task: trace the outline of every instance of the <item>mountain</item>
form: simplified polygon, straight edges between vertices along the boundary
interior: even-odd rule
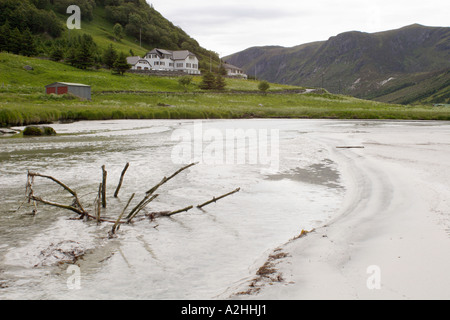
[[[200,44],[179,27],[168,20],[151,5],[144,0],[0,0],[0,52],[3,47],[7,47],[3,51],[50,58],[56,46],[67,52],[74,38],[86,34],[92,37],[98,50],[97,54],[101,55],[105,49],[112,45],[119,51],[129,55],[131,50],[135,55],[142,55],[156,47],[172,50],[188,50],[194,53],[200,58],[200,69],[209,69],[210,56],[218,60],[217,54],[200,46]],[[67,8],[72,5],[78,5],[81,10],[81,30],[67,28],[67,21],[71,14],[67,14]],[[23,36],[29,32],[34,36],[36,45],[31,52],[19,47],[23,41],[10,41],[10,39],[17,40],[13,35]],[[10,42],[17,42],[14,47]],[[7,33],[7,37],[3,35]]]
[[[242,68],[250,75],[254,75],[258,78],[278,83],[326,88],[330,92],[350,95],[360,98],[407,104],[420,102],[437,103],[448,103],[450,99],[449,91],[450,81],[450,27],[430,27],[414,24],[400,29],[374,33],[366,33],[354,31],[342,33],[325,41],[309,43],[289,48],[276,46],[254,47],[223,58],[227,62]]]

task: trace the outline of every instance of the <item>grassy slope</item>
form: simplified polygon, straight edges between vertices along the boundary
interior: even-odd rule
[[[0,125],[21,125],[67,120],[141,119],[222,118],[272,117],[277,118],[333,118],[362,119],[431,119],[450,120],[450,108],[408,107],[355,99],[351,97],[326,94],[322,95],[312,94],[301,95],[296,93],[263,95],[252,92],[257,89],[258,82],[252,81],[227,79],[227,89],[222,93],[213,93],[200,91],[197,85],[201,78],[196,77],[186,93],[178,83],[178,78],[162,78],[128,74],[124,76],[117,76],[106,70],[92,71],[79,70],[61,63],[0,53]],[[44,85],[57,81],[78,82],[92,85],[93,99],[89,102],[66,96],[44,95]],[[299,87],[272,84],[270,91],[275,92]],[[105,91],[140,91],[137,93],[105,93]],[[27,71],[22,67],[29,64],[35,70]],[[241,90],[245,93],[237,93],[232,90]]]
[[[113,75],[111,71],[103,69],[97,70],[81,70],[66,64],[45,60],[20,56],[4,53],[0,53],[0,84],[2,87],[0,92],[21,93],[43,93],[45,85],[55,82],[68,82],[83,83],[91,85],[93,93],[107,91],[151,91],[155,92],[160,91],[181,92],[185,90],[178,83],[178,78],[162,77],[151,77],[143,75],[127,74],[123,76]],[[228,89],[257,90],[258,82],[252,81],[244,81],[232,79],[227,79]],[[298,87],[285,85],[271,84],[271,90],[293,89]],[[31,65],[34,70],[28,71],[23,68],[26,65]],[[202,79],[199,77],[194,77],[194,83],[199,83]],[[195,90],[200,91],[196,86],[192,85],[189,91]]]
[[[70,30],[70,36],[74,35],[86,33],[91,35],[101,51],[107,48],[111,44],[119,51],[123,52],[128,55],[131,48],[136,55],[142,56],[151,49],[150,48],[140,47],[139,42],[136,42],[132,37],[126,36],[119,41],[114,41],[113,28],[113,24],[108,21],[105,16],[105,11],[103,7],[96,7],[94,10],[95,19],[91,21],[82,21],[81,26],[81,30]],[[57,14],[63,22],[67,19],[67,15]],[[65,35],[69,36],[69,31],[65,30]]]
[[[440,72],[420,73],[406,77],[400,77],[391,81],[389,87],[383,90],[379,88],[377,95],[369,98],[374,100],[383,102],[407,104],[411,103],[418,104],[450,103],[450,69],[439,71]]]
[[[148,52],[154,48],[153,46],[146,45],[144,41],[141,48],[139,41],[133,37],[127,36],[124,31],[124,38],[119,41],[116,41],[113,33],[114,24],[107,20],[104,6],[97,6],[94,10],[94,19],[91,21],[81,21],[81,30],[65,30],[62,37],[76,36],[76,35],[85,33],[92,36],[100,51],[103,52],[111,43],[115,49],[128,55],[130,54],[130,50],[132,50],[134,54],[142,57]],[[209,65],[210,57],[209,51],[201,48],[195,52],[200,61],[200,65],[205,65],[205,63]],[[63,24],[66,22],[68,15],[64,15],[57,13],[56,14]],[[218,58],[215,53],[212,52],[213,59],[218,63]]]

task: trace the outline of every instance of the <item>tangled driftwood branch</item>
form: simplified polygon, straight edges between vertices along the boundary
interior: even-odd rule
[[[37,173],[32,172],[28,172],[27,180],[26,191],[29,202],[33,201],[34,202],[41,202],[45,204],[73,211],[83,217],[88,215],[87,211],[83,208],[76,192],[63,183],[52,176],[44,175]],[[71,206],[56,203],[49,201],[43,199],[34,195],[34,191],[33,188],[35,177],[39,177],[51,180],[62,187],[73,196],[74,200]]]
[[[101,216],[102,208],[106,208],[106,180],[107,174],[106,167],[102,165],[102,183],[100,183],[97,196],[94,202],[94,214],[89,213],[83,206],[76,192],[61,181],[51,176],[28,171],[26,189],[26,194],[28,202],[33,204],[34,208],[32,213],[37,214],[37,203],[41,203],[47,205],[71,211],[79,215],[81,219],[90,220],[94,220],[98,223],[106,222],[114,224],[108,235],[114,236],[121,224],[131,224],[137,215],[160,195],[155,193],[158,189],[179,174],[197,164],[198,163],[191,163],[177,171],[169,177],[165,177],[156,185],[147,191],[143,199],[126,215],[128,209],[136,194],[133,193],[117,219],[105,218]],[[37,177],[49,180],[60,186],[71,195],[73,199],[70,205],[58,203],[53,201],[47,200],[34,194],[34,182]],[[152,220],[159,217],[168,217],[188,211],[194,208],[194,206],[189,206],[185,208],[173,211],[167,211],[147,213],[144,215]],[[240,191],[240,188],[235,190],[197,206],[200,209],[210,204]],[[121,174],[120,180],[113,197],[117,197],[123,182],[124,176],[129,166],[128,162]]]

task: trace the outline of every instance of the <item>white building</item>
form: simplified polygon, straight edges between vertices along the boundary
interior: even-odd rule
[[[227,76],[232,77],[239,78],[248,79],[248,76],[244,72],[242,69],[228,63],[224,63],[223,66],[227,72]]]
[[[132,70],[144,70],[167,71],[182,71],[188,74],[200,74],[199,67],[199,62],[196,55],[187,50],[177,51],[171,51],[156,48],[146,54],[144,58],[138,57],[128,57],[127,60],[130,65],[132,65]]]
[[[135,56],[131,57],[127,57],[127,63],[133,66],[132,69],[137,70],[151,70],[152,68],[151,64],[147,60],[142,58],[138,56]]]

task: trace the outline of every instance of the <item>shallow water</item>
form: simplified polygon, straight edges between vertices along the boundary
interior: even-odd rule
[[[299,234],[302,230],[317,227],[338,213],[345,191],[331,148],[307,134],[346,124],[342,122],[301,120],[147,121],[103,121],[53,125],[60,136],[50,137],[0,140],[0,299],[212,299],[219,296],[231,286],[253,276],[258,262],[273,249]],[[105,165],[108,172],[108,207],[104,215],[117,218],[132,193],[136,193],[135,205],[147,190],[186,164],[198,160],[199,164],[183,172],[158,190],[159,197],[148,206],[147,212],[173,210],[199,204],[240,187],[242,191],[200,210],[195,208],[186,213],[153,221],[143,218],[130,225],[123,225],[113,240],[106,237],[112,225],[68,219],[75,217],[70,211],[39,205],[37,216],[31,216],[32,207],[24,202],[27,170],[54,176],[76,190],[86,208],[91,211],[101,177],[101,166]],[[70,200],[62,189],[43,179],[36,178],[35,193],[46,199],[69,204]],[[52,249],[72,245],[86,253],[76,263],[79,274],[67,263],[59,264],[60,252]],[[259,145],[238,144],[241,129],[250,134],[256,133]],[[118,200],[112,197],[123,168],[126,162],[130,163]],[[246,155],[245,162],[237,158],[241,151]],[[227,132],[235,133],[238,137],[235,142]],[[78,281],[76,288],[71,287],[75,275]],[[190,136],[194,141],[174,139]],[[352,123],[351,128],[365,129]]]

